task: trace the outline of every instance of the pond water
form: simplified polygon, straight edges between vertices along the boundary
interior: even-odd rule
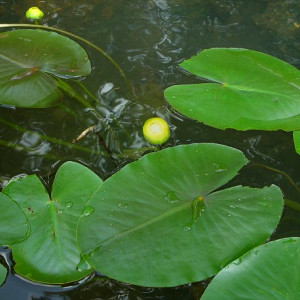
[[[110,109],[103,110],[100,105],[95,109],[87,109],[66,94],[62,105],[46,109],[18,109],[0,105],[0,190],[14,175],[38,173],[50,187],[58,166],[64,161],[71,160],[81,162],[105,179],[138,156],[138,149],[149,146],[142,136],[142,125],[148,117],[157,116],[165,118],[171,126],[171,137],[165,147],[196,142],[209,142],[225,144],[242,150],[251,162],[232,183],[260,187],[274,183],[281,188],[286,198],[299,203],[300,194],[290,181],[300,186],[300,156],[294,152],[292,134],[281,131],[277,132],[218,130],[184,117],[169,109],[163,96],[164,89],[175,84],[192,82],[196,79],[179,69],[178,63],[204,49],[214,47],[241,47],[261,51],[283,59],[300,69],[300,1],[270,1],[264,0],[252,1],[226,0],[154,0],[150,1],[96,0],[0,1],[0,23],[25,23],[25,11],[31,6],[39,6],[45,13],[43,24],[64,29],[87,39],[99,46],[118,62],[124,71],[129,81],[128,87],[117,70],[104,58],[91,48],[84,46],[93,62],[93,72],[83,82],[98,100]],[[114,281],[98,275],[94,275],[80,283],[64,287],[39,285],[25,281],[10,272],[5,284],[0,289],[0,299],[13,300],[36,299],[118,299],[122,300],[153,299],[199,299],[208,282],[200,282],[173,288],[142,288]],[[281,222],[271,239],[300,235],[300,212],[286,206]],[[71,142],[89,127],[96,125],[97,131],[84,137],[76,145],[83,146],[84,150],[74,146]],[[13,264],[10,250],[0,247],[3,259],[9,264]],[[42,137],[48,136],[70,143],[66,146]],[[105,115],[104,121],[99,120],[99,114]]]

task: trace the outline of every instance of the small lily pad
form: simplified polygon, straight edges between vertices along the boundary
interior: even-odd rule
[[[76,226],[79,217],[84,209],[86,202],[96,190],[102,184],[102,180],[94,173],[90,170],[82,165],[74,162],[66,162],[59,169],[55,177],[50,199],[45,187],[36,175],[30,175],[10,183],[4,188],[3,192],[16,201],[27,217],[31,228],[30,236],[25,240],[21,242],[9,245],[12,250],[13,256],[15,263],[14,269],[16,273],[31,280],[51,284],[64,284],[82,279],[93,271],[91,267],[84,262],[77,247],[76,236]]]
[[[66,37],[56,33],[37,29],[21,29],[0,33],[0,103],[10,105],[21,107],[29,107],[42,108],[52,106],[58,104],[62,98],[62,93],[58,88],[56,83],[51,75],[66,78],[75,78],[88,75],[91,71],[91,65],[86,52],[81,46],[72,40]]]

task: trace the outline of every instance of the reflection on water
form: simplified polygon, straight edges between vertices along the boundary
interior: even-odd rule
[[[300,68],[300,5],[299,1],[271,1],[265,0],[249,1],[215,0],[151,0],[147,1],[103,0],[58,0],[44,1],[31,0],[27,1],[0,1],[0,19],[2,23],[25,23],[25,10],[32,6],[39,6],[45,13],[44,24],[64,29],[87,38],[99,46],[115,59],[124,70],[130,82],[129,89],[117,71],[111,64],[92,49],[83,45],[88,52],[94,66],[92,73],[83,82],[99,103],[94,109],[85,108],[66,94],[62,106],[46,109],[22,109],[0,106],[0,152],[1,156],[0,173],[0,188],[14,175],[37,173],[50,185],[58,163],[67,160],[75,160],[90,166],[101,178],[106,178],[130,161],[137,158],[139,154],[136,149],[149,147],[142,135],[142,126],[147,117],[158,116],[165,118],[171,124],[172,136],[166,146],[196,142],[217,142],[235,147],[243,151],[252,163],[264,164],[287,173],[300,185],[299,158],[294,152],[291,134],[282,132],[263,132],[257,131],[239,132],[232,130],[221,131],[190,120],[169,109],[163,98],[163,90],[170,85],[199,80],[179,69],[178,63],[203,49],[213,47],[243,47],[262,51],[283,59]],[[146,289],[120,283],[96,276],[87,283],[74,287],[61,288],[32,285],[10,274],[6,284],[0,290],[7,300],[32,299],[198,299],[206,286],[205,282],[169,289]],[[281,187],[286,197],[299,202],[298,193],[282,173],[277,173],[263,167],[249,165],[234,181],[238,184],[257,186],[276,184]],[[286,208],[281,225],[277,229],[275,238],[300,234],[299,213]],[[96,130],[74,144],[71,142],[90,126],[96,126]],[[77,86],[77,90],[85,97],[90,97]]]

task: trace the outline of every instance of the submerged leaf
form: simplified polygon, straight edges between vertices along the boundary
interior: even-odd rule
[[[9,245],[12,250],[13,258],[16,263],[14,269],[16,273],[31,280],[45,283],[56,284],[62,284],[82,279],[93,270],[87,265],[83,268],[82,258],[77,247],[76,238],[76,225],[86,202],[102,183],[101,179],[97,175],[87,168],[80,164],[73,162],[67,162],[60,167],[55,177],[50,200],[48,194],[45,188],[37,176],[31,175],[9,183],[2,192],[8,195],[17,202],[27,216],[31,229],[30,236],[25,240],[19,243]]]
[[[7,275],[7,270],[0,262],[0,286],[4,283]]]
[[[22,107],[37,107],[41,108],[55,105],[62,99],[62,93],[58,88],[55,81],[48,74],[61,77],[75,78],[81,76],[85,76],[89,74],[91,70],[90,62],[86,53],[82,47],[72,40],[59,34],[42,30],[23,29],[0,33],[0,103]]]
[[[300,238],[296,237],[279,239],[256,248],[234,261],[221,271],[212,281],[201,298],[201,300],[228,299],[236,300],[245,299],[280,300],[287,299],[300,299]]]
[[[159,287],[174,286],[205,279],[217,273],[226,261],[231,261],[256,245],[263,243],[273,232],[279,221],[283,205],[282,195],[279,188],[274,186],[257,189],[239,186],[216,192],[212,192],[219,188],[237,175],[237,172],[248,162],[243,153],[236,149],[216,144],[193,144],[174,147],[146,155],[138,161],[129,164],[105,181],[101,187],[86,204],[93,209],[93,213],[80,217],[77,234],[79,246],[84,256],[91,265],[101,273],[118,280],[138,285]]]
[[[300,129],[300,71],[284,61],[263,53],[245,49],[223,48],[213,48],[202,51],[196,56],[184,61],[181,66],[189,72],[213,82],[206,83],[179,85],[170,87],[165,90],[165,97],[172,106],[181,113],[191,118],[220,129],[231,128],[239,130],[255,129],[260,130],[280,130],[291,131]]]

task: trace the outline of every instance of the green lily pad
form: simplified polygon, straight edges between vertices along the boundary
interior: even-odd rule
[[[7,270],[0,262],[0,286],[4,283],[7,275]]]
[[[212,281],[200,300],[230,299],[235,300],[246,299],[269,300],[281,300],[285,299],[294,300],[300,299],[300,238],[296,237],[279,239],[256,248],[247,253],[233,262],[221,271]]]
[[[277,186],[271,186],[260,189],[238,186],[220,191],[213,192],[232,179],[247,162],[243,153],[236,149],[216,144],[192,144],[178,146],[146,155],[138,161],[129,164],[105,181],[101,187],[87,203],[91,213],[80,217],[77,231],[78,243],[84,257],[96,270],[112,278],[137,285],[159,287],[175,286],[205,279],[215,274],[228,263],[255,246],[262,243],[271,235],[279,221],[283,206],[282,194]]]
[[[294,131],[293,134],[294,143],[295,149],[298,154],[300,154],[300,131]]]
[[[2,193],[0,193],[1,216],[0,219],[0,245],[6,245],[21,241],[25,239],[29,233],[29,227],[26,216],[15,202],[11,199]]]
[[[179,85],[170,87],[165,90],[165,97],[172,106],[182,114],[211,126],[221,129],[230,128],[241,130],[255,129],[260,130],[279,130],[292,131],[300,129],[300,71],[284,61],[263,53],[246,49],[222,48],[211,48],[203,51],[179,65],[188,71],[213,82],[206,83]]]
[[[60,77],[74,78],[88,75],[91,71],[91,66],[86,52],[81,46],[72,40],[59,34],[42,30],[22,29],[0,33],[0,103],[10,105],[21,107],[31,107],[42,108],[52,106],[58,104],[62,98],[62,93],[58,88],[55,81],[49,74]]]
[[[16,201],[26,215],[30,224],[31,229],[30,236],[22,242],[10,245],[15,263],[14,269],[16,273],[31,280],[51,284],[63,284],[81,279],[92,272],[91,267],[84,263],[77,247],[76,236],[76,225],[86,202],[102,183],[101,179],[97,175],[87,168],[80,164],[73,162],[67,162],[60,167],[55,177],[50,200],[48,194],[44,186],[37,176],[31,175],[9,183],[2,191]]]

